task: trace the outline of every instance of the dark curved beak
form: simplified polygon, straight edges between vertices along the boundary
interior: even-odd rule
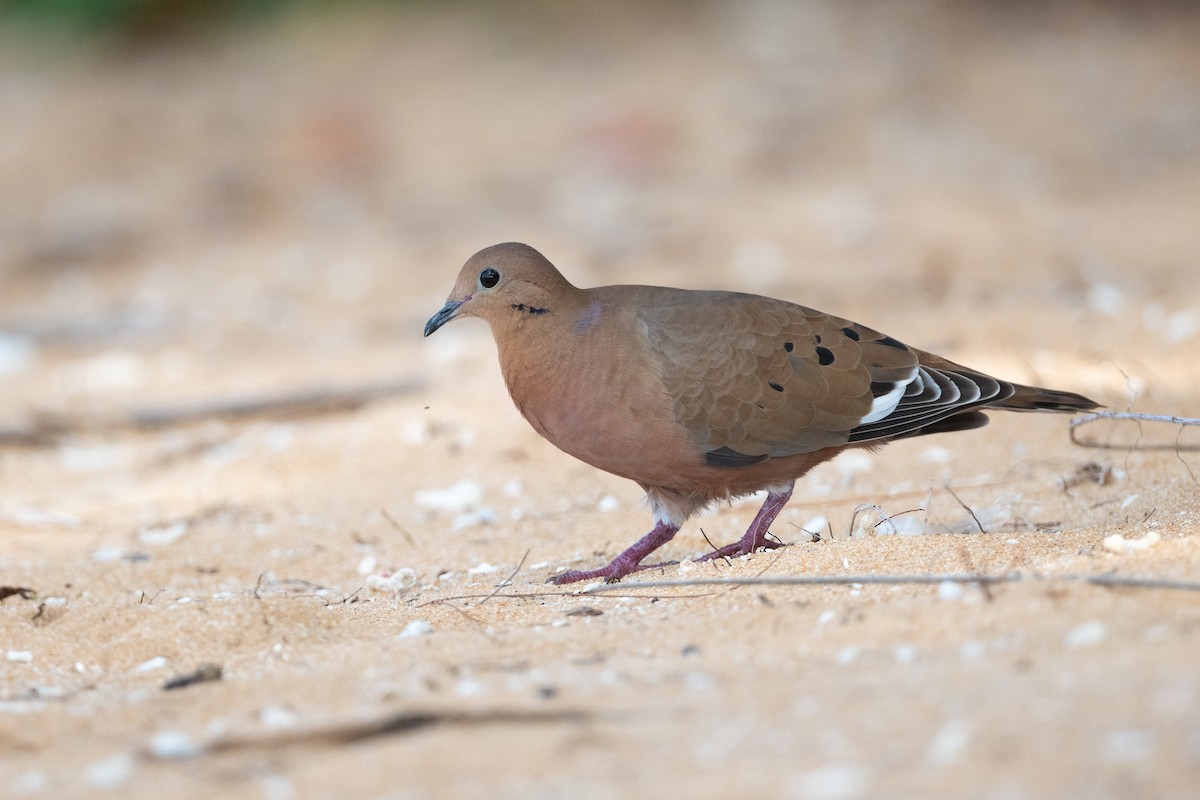
[[[456,316],[459,310],[468,298],[464,298],[459,300],[453,300],[449,301],[436,313],[429,319],[424,328],[424,336],[427,337],[451,320]]]

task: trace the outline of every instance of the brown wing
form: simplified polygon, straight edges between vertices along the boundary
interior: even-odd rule
[[[674,404],[676,417],[713,465],[735,467],[755,463],[769,457],[794,455],[849,443],[892,438],[982,424],[982,414],[955,426],[944,419],[1013,394],[1012,386],[912,348],[864,326],[786,302],[744,294],[716,292],[663,292],[641,312],[650,346],[662,365],[662,381]]]

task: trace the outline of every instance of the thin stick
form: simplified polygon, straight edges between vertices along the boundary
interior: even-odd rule
[[[1073,418],[1069,424],[1069,433],[1071,441],[1075,444],[1082,447],[1104,449],[1170,450],[1181,451],[1193,451],[1200,450],[1200,445],[1181,445],[1177,442],[1171,445],[1144,445],[1137,442],[1131,445],[1116,444],[1090,439],[1081,439],[1076,432],[1078,428],[1101,419],[1164,423],[1181,426],[1200,426],[1200,418],[1130,412],[1107,411],[1089,413]]]
[[[494,591],[482,599],[474,608],[478,608],[498,594],[501,588],[510,585],[513,579],[519,573],[530,553],[530,549],[527,549],[514,570],[505,580],[496,585]]]
[[[692,588],[703,586],[759,585],[766,586],[797,586],[865,584],[888,585],[931,585],[945,582],[988,585],[1023,582],[1029,580],[1058,580],[1088,583],[1101,586],[1169,589],[1187,591],[1200,591],[1200,581],[1185,581],[1147,577],[1100,576],[1072,574],[1049,576],[1030,576],[1015,572],[996,575],[964,574],[953,573],[949,574],[903,575],[809,576],[771,576],[736,578],[700,578],[688,580],[649,581],[625,584],[606,584],[589,586],[582,594],[598,594],[620,589]]]
[[[616,584],[604,584],[588,586],[582,593],[589,594],[603,593],[616,588],[659,588],[742,585],[789,586],[868,584],[894,585],[899,584],[938,584],[944,582],[967,583],[1007,583],[1022,580],[1022,576],[1016,573],[997,576],[957,574],[832,576],[828,575],[804,576],[761,576],[741,578],[704,578],[637,582],[622,585]]]
[[[944,488],[958,503],[962,508],[966,510],[973,520],[981,533],[986,534],[987,532],[982,525],[975,513],[951,488],[948,483],[943,483]]]

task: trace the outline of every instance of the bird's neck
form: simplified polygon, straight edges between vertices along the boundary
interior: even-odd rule
[[[599,319],[599,307],[591,309],[581,296],[567,303],[560,301],[552,308],[513,308],[513,314],[492,324],[502,370],[508,390],[521,413],[542,433],[555,404],[554,400],[569,393],[572,376],[580,373],[582,355],[587,349],[591,331]]]

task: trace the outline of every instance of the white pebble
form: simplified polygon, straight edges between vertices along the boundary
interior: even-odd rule
[[[166,657],[162,656],[156,656],[138,665],[135,669],[135,671],[144,672],[155,670],[165,667],[167,663]]]
[[[1081,624],[1069,630],[1064,637],[1064,644],[1069,647],[1086,647],[1093,646],[1102,642],[1107,638],[1107,629],[1103,622],[1093,620]]]
[[[92,560],[97,563],[113,563],[119,561],[124,555],[124,551],[120,548],[107,546],[98,548],[91,553]]]
[[[960,659],[964,661],[979,661],[984,657],[986,650],[985,645],[981,642],[977,640],[968,640],[961,645],[959,651]]]
[[[604,496],[597,502],[596,509],[601,512],[610,512],[620,508],[620,501],[613,495],[609,494]]]
[[[285,776],[276,773],[272,773],[261,776],[258,781],[264,800],[293,800],[296,796],[296,790],[292,781]]]
[[[196,742],[186,733],[176,730],[167,730],[155,734],[150,741],[149,750],[154,757],[162,759],[179,759],[196,757],[203,752],[202,746]]]
[[[497,572],[499,568],[486,562],[481,562],[475,566],[468,568],[467,573],[470,575],[489,574]]]
[[[1169,344],[1177,344],[1194,336],[1200,329],[1200,316],[1193,308],[1175,313],[1168,318],[1165,323],[1165,328],[1162,332],[1164,337]]]
[[[823,537],[828,535],[829,522],[826,516],[822,515],[818,515],[805,522],[801,527],[804,532],[811,535],[820,535]]]
[[[17,776],[10,784],[14,794],[37,794],[45,791],[48,782],[44,771],[33,769],[25,772]]]
[[[398,594],[412,587],[416,582],[416,572],[407,566],[388,573],[368,575],[366,581],[368,590],[377,592]]]
[[[357,566],[356,570],[359,575],[364,577],[369,575],[375,571],[378,565],[378,560],[376,556],[369,554],[362,558]]]
[[[139,529],[138,536],[140,541],[145,544],[160,546],[172,543],[186,534],[189,527],[187,521],[179,521],[165,526],[144,527]]]
[[[916,658],[916,648],[910,645],[903,644],[894,646],[893,653],[897,664],[906,665],[913,663]]]
[[[937,595],[940,600],[956,600],[961,599],[964,593],[964,589],[962,584],[956,581],[944,580],[939,583],[937,587]]]
[[[264,727],[277,730],[295,727],[299,723],[299,718],[295,711],[285,706],[271,705],[260,709],[258,716],[260,722]]]
[[[828,765],[795,776],[791,781],[793,791],[789,795],[806,798],[806,800],[847,800],[865,795],[870,782],[870,775],[866,768],[855,765]]]
[[[549,567],[550,563],[549,561],[540,561],[530,565],[529,570],[540,570]]]
[[[0,519],[13,522],[20,525],[37,526],[53,526],[75,528],[80,525],[80,518],[67,512],[54,510],[25,507],[5,512],[0,512]]]
[[[414,501],[421,507],[432,510],[453,511],[460,512],[469,510],[478,505],[482,498],[483,488],[478,481],[463,479],[444,489],[429,489],[419,490],[414,493]]]
[[[452,520],[451,529],[457,531],[483,524],[494,522],[498,518],[492,509],[482,508],[474,511],[459,514]]]
[[[863,451],[851,450],[842,454],[833,462],[842,476],[844,481],[849,482],[856,475],[870,470],[873,464],[873,458]]]
[[[86,770],[87,779],[91,786],[98,789],[115,789],[132,777],[135,769],[135,761],[129,754],[120,753],[91,763]]]
[[[1125,295],[1120,289],[1112,284],[1102,282],[1093,284],[1088,288],[1087,297],[1088,304],[1093,310],[1103,314],[1114,315],[1120,312],[1125,305]]]
[[[950,462],[952,458],[952,452],[943,446],[930,446],[925,449],[921,455],[922,460],[928,463],[935,464],[945,464]]]
[[[819,616],[817,620],[817,626],[823,626],[835,620],[837,615],[835,611],[831,609],[825,609]]]
[[[7,660],[11,662],[31,663],[33,660],[33,653],[30,651],[8,650],[6,654]]]
[[[836,660],[837,664],[844,666],[854,663],[859,657],[861,650],[858,646],[848,645],[839,650],[836,656]]]
[[[398,636],[399,639],[414,638],[430,634],[433,629],[430,623],[425,620],[414,620],[409,622]]]
[[[1105,538],[1102,543],[1103,549],[1109,552],[1120,554],[1146,550],[1161,540],[1161,535],[1156,532],[1150,532],[1137,539],[1127,539],[1121,534],[1114,534]]]
[[[117,447],[110,445],[84,446],[65,445],[59,451],[63,468],[70,472],[99,472],[111,469],[117,465],[120,459],[121,452]]]
[[[1156,623],[1146,628],[1143,632],[1143,640],[1149,642],[1155,642],[1166,641],[1170,635],[1170,626],[1165,623]]]
[[[971,723],[961,718],[944,723],[933,736],[928,747],[926,755],[928,761],[935,766],[947,766],[957,761],[962,752],[970,742],[972,731]]]
[[[35,359],[37,353],[34,339],[27,336],[0,332],[0,376],[20,372],[29,367]]]
[[[402,434],[402,438],[405,443],[414,446],[427,444],[432,438],[432,427],[428,421],[421,419],[415,419],[405,423]]]
[[[1109,762],[1129,763],[1149,761],[1154,758],[1156,746],[1155,734],[1152,730],[1125,728],[1110,731],[1104,738],[1102,742],[1102,757]]]

